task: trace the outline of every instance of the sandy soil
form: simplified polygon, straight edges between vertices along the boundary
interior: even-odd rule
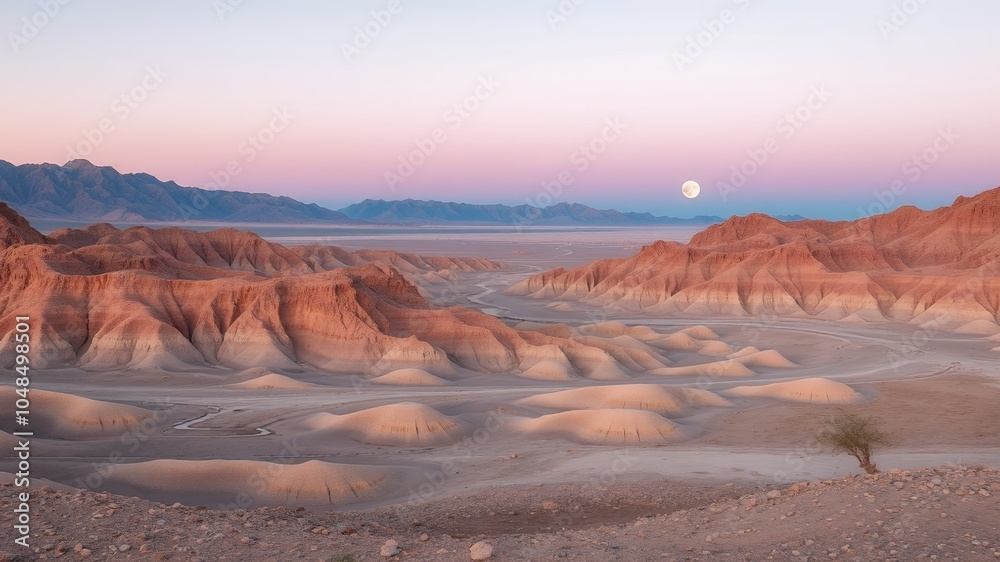
[[[38,541],[31,554],[0,553],[0,560],[20,560],[56,558],[110,560],[263,560],[284,559],[330,561],[398,559],[460,561],[489,545],[493,560],[549,560],[567,558],[590,560],[810,560],[819,559],[880,560],[949,559],[962,560],[996,560],[1000,555],[1000,475],[995,469],[952,467],[933,470],[894,471],[877,475],[798,483],[765,491],[733,486],[706,489],[668,482],[649,482],[642,488],[612,485],[596,494],[567,486],[511,490],[478,496],[456,497],[411,508],[353,513],[314,513],[289,507],[222,512],[89,492],[39,491],[36,510]],[[11,541],[10,515],[5,513],[0,538],[6,546]],[[12,502],[12,486],[0,488],[5,504]]]

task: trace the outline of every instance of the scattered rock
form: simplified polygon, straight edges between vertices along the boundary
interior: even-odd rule
[[[493,546],[485,541],[481,541],[474,544],[470,549],[471,559],[476,561],[487,560],[491,558],[493,553]]]
[[[382,546],[380,550],[380,555],[387,558],[392,557],[399,555],[402,551],[398,544],[396,540],[392,539],[388,539]]]

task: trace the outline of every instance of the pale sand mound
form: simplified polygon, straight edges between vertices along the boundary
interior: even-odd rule
[[[465,433],[465,428],[457,421],[425,405],[405,402],[372,408],[345,415],[317,414],[309,417],[303,422],[306,427],[320,432],[341,435],[360,442],[377,445],[396,446],[431,446],[453,443]]]
[[[514,430],[529,435],[557,437],[583,444],[608,445],[633,444],[662,444],[683,440],[685,436],[676,424],[651,411],[616,409],[599,409],[595,410],[577,410],[548,415],[533,419],[523,419],[510,422]]]
[[[545,306],[545,308],[555,311],[560,312],[575,312],[576,310],[574,306],[564,302],[559,303],[552,303]]]
[[[13,435],[9,433],[4,431],[0,431],[0,445],[4,450],[5,452],[10,451],[13,447],[17,445],[17,439]]]
[[[560,338],[569,338],[575,335],[575,331],[566,324],[558,323],[553,324],[529,322],[521,322],[514,327],[519,330],[538,332],[547,335]]]
[[[778,368],[791,368],[799,366],[786,358],[778,352],[774,350],[767,350],[754,353],[732,356],[733,360],[748,366],[752,366]]]
[[[268,373],[243,382],[227,385],[230,388],[261,390],[269,389],[280,390],[304,390],[322,388],[318,385],[299,381],[283,375],[275,373]]]
[[[1000,335],[1000,326],[988,320],[977,320],[968,323],[954,330],[956,333],[970,335],[993,336]]]
[[[681,330],[677,333],[685,334],[693,338],[703,340],[716,340],[720,338],[714,331],[707,327],[699,325]]]
[[[106,437],[119,437],[137,428],[146,420],[152,418],[153,412],[145,409],[121,404],[98,401],[72,395],[36,389],[32,389],[29,395],[31,403],[31,429],[37,437],[46,437],[68,439]],[[16,408],[14,403],[18,397],[14,387],[0,387],[0,418],[13,422]]]
[[[745,356],[755,354],[761,352],[758,348],[751,346],[747,346],[733,353],[730,357],[734,359]]]
[[[425,370],[416,368],[406,368],[395,370],[383,375],[370,380],[378,384],[408,386],[439,386],[451,384],[449,381],[436,376]]]
[[[794,381],[757,386],[742,386],[731,389],[725,393],[730,396],[747,397],[767,397],[786,401],[836,403],[844,404],[859,402],[863,399],[861,395],[845,384],[821,378],[812,378]]]
[[[667,387],[651,384],[628,384],[623,385],[581,388],[538,395],[519,400],[519,404],[566,410],[588,410],[611,409],[645,410],[666,414],[680,414],[692,407],[713,406],[724,407],[730,405],[728,401],[713,393],[702,390],[677,387]]]
[[[756,374],[746,366],[735,360],[730,359],[728,360],[697,365],[676,367],[666,367],[649,371],[650,375],[671,376],[725,376],[729,377],[748,376]]]
[[[731,355],[733,353],[733,349],[727,344],[721,341],[706,341],[705,343],[698,352],[700,355],[714,357],[723,357]]]
[[[700,345],[697,341],[687,334],[677,333],[662,337],[652,342],[655,345],[669,349],[682,350],[694,350],[699,349]]]
[[[189,496],[197,501],[227,497],[230,503],[243,496],[250,496],[255,505],[266,504],[300,505],[309,504],[347,505],[373,501],[402,494],[407,484],[420,475],[412,468],[336,464],[313,460],[300,464],[287,464],[242,460],[206,460],[202,461],[154,460],[154,461],[116,465],[109,479],[112,483],[180,499]]]
[[[629,334],[630,328],[622,322],[618,321],[608,321],[599,323],[581,326],[579,330],[582,334],[609,338]]]
[[[576,380],[578,377],[573,374],[571,367],[562,362],[554,360],[543,360],[528,368],[521,372],[519,376],[530,379],[550,381],[567,381]]]

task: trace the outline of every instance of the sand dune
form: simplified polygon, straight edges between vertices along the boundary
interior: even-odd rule
[[[693,338],[703,340],[716,340],[720,337],[714,331],[707,327],[699,325],[680,330],[681,333],[691,336]]]
[[[751,346],[747,346],[733,353],[730,358],[734,359],[746,356],[755,354],[761,352],[758,348]]]
[[[537,332],[555,337],[567,339],[577,335],[577,331],[565,324],[559,323],[546,324],[529,322],[522,322],[514,326],[520,330],[525,330]]]
[[[0,446],[6,451],[10,451],[17,444],[17,440],[12,434],[5,431],[0,431]]]
[[[145,409],[116,403],[104,402],[62,393],[34,389],[30,391],[31,407],[31,429],[37,437],[45,437],[65,439],[73,439],[107,437],[120,437],[131,431],[138,431],[143,422],[152,418],[153,412]],[[15,401],[17,397],[14,387],[0,387],[0,423],[4,430],[19,431],[8,426],[14,422]]]
[[[685,437],[679,426],[657,414],[650,411],[618,409],[599,409],[595,410],[577,410],[548,415],[533,419],[514,420],[508,424],[516,432],[539,437],[553,437],[565,439],[583,444],[604,445],[618,445],[625,444],[648,445],[669,443],[683,440]]]
[[[372,379],[371,382],[388,385],[415,386],[439,386],[451,384],[451,382],[436,376],[422,369],[410,368],[408,369],[398,369]]]
[[[737,360],[728,359],[726,360],[696,365],[675,367],[667,367],[650,371],[649,374],[663,376],[705,376],[740,377],[751,376],[756,373]]]
[[[537,395],[520,400],[518,404],[565,410],[590,410],[613,409],[643,410],[666,414],[681,414],[693,408],[709,406],[725,407],[730,404],[719,396],[708,391],[678,387],[666,387],[650,384],[628,384],[624,385],[590,387]]]
[[[765,351],[758,351],[750,353],[735,354],[731,356],[733,360],[748,366],[779,368],[791,368],[799,366],[791,361],[775,350],[767,350]]]
[[[542,360],[521,372],[518,376],[531,379],[549,381],[570,381],[580,378],[574,374],[573,369],[568,363],[551,360]]]
[[[988,320],[976,320],[963,325],[954,330],[956,333],[972,335],[991,336],[1000,336],[1000,326]]]
[[[727,344],[725,342],[712,340],[714,341],[705,341],[701,348],[699,349],[698,354],[700,355],[712,357],[723,357],[731,355],[733,353],[733,349]]]
[[[266,389],[283,390],[305,390],[321,388],[321,386],[296,380],[283,375],[268,371],[243,382],[227,385],[232,388],[262,390]]]
[[[310,505],[346,505],[370,502],[403,494],[408,484],[419,478],[419,472],[412,469],[395,467],[336,464],[312,460],[299,464],[282,464],[258,461],[236,460],[207,460],[203,461],[156,460],[146,462],[116,465],[108,480],[119,486],[127,486],[167,501],[184,500],[202,503],[212,500],[235,504],[237,497],[249,497],[253,505],[270,504],[283,504],[287,506]]]
[[[465,432],[464,426],[457,421],[425,405],[407,402],[377,407],[345,415],[317,414],[303,420],[303,426],[319,433],[340,435],[360,442],[377,445],[396,446],[430,446],[448,444],[458,440]]]
[[[805,402],[840,403],[844,404],[860,402],[864,397],[845,384],[821,378],[811,378],[794,381],[757,386],[742,386],[733,388],[723,394],[731,396],[744,397],[765,397],[788,401]]]
[[[696,350],[700,348],[700,344],[688,334],[681,333],[667,335],[655,340],[654,345],[668,349],[681,350]]]

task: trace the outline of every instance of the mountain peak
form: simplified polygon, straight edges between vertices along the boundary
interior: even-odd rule
[[[530,205],[511,206],[500,204],[480,204],[417,200],[411,199],[392,201],[366,199],[359,203],[351,205],[339,211],[354,219],[394,223],[431,223],[487,224],[513,226],[626,226],[705,225],[722,221],[720,217],[701,217],[694,219],[680,219],[669,217],[657,217],[648,213],[622,212],[613,209],[599,210],[580,203],[560,202],[544,208]]]
[[[289,197],[277,197],[265,194],[183,187],[171,181],[164,182],[149,174],[123,174],[108,166],[98,166],[85,159],[74,159],[61,166],[50,164],[27,164],[9,168],[2,166],[4,172],[0,180],[0,200],[14,203],[23,215],[67,218],[90,221],[183,222],[192,221],[266,223],[356,223],[340,213],[315,205],[302,203]]]

